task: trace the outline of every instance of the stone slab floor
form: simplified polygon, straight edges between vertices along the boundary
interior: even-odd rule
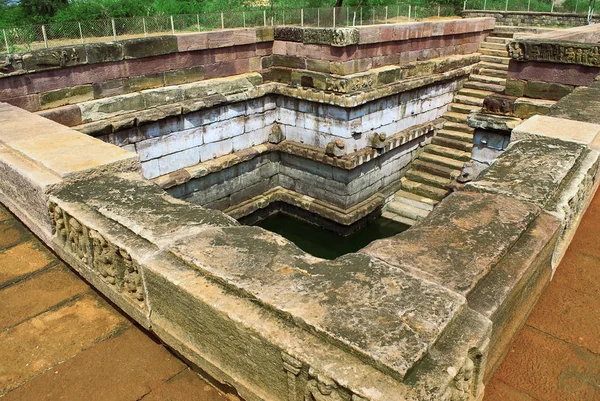
[[[600,401],[600,189],[596,194],[580,225],[574,238],[552,280],[542,295],[523,328],[510,348],[503,362],[487,386],[484,401]]]
[[[76,274],[60,261],[16,219],[0,205],[0,397],[3,401],[80,400],[207,401],[235,401],[236,397],[222,392],[210,385],[158,342],[130,321],[100,296]]]
[[[145,332],[131,322],[102,298],[40,243],[32,234],[5,209],[0,206],[0,397],[4,400],[138,400],[148,401],[169,400],[233,401],[237,398],[231,394],[225,394],[209,384]],[[600,190],[596,195],[582,222],[574,239],[555,275],[487,388],[485,401],[600,401]]]

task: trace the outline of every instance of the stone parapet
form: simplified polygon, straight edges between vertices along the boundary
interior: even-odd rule
[[[531,139],[514,143],[479,181],[444,199],[429,216],[395,237],[376,241],[361,251],[328,261],[309,256],[284,238],[259,228],[243,226],[224,214],[172,198],[154,184],[143,179],[128,163],[130,153],[75,132],[86,141],[86,154],[68,144],[28,152],[15,137],[36,129],[18,127],[29,118],[14,118],[16,126],[0,128],[3,150],[0,154],[0,166],[9,173],[0,183],[0,199],[28,223],[46,228],[44,239],[62,258],[137,321],[216,379],[233,385],[241,396],[249,400],[296,400],[303,397],[355,400],[480,400],[488,376],[527,314],[527,309],[550,277],[552,252],[562,219],[546,212],[570,198],[572,216],[580,216],[598,180],[591,172],[597,167],[586,145],[541,139],[537,148]],[[12,190],[26,180],[45,190],[21,200]],[[502,181],[498,174],[511,156],[516,168]],[[103,154],[106,164],[100,160],[85,168],[89,154]],[[522,182],[514,191],[499,193],[508,183]],[[2,113],[31,114],[5,105]],[[38,209],[41,220],[27,218],[29,210]],[[55,176],[51,189],[44,174]],[[85,176],[65,172],[86,171]],[[61,160],[61,167],[48,161]],[[484,185],[495,176],[494,185]]]
[[[550,26],[557,27],[565,27],[582,26],[587,25],[587,14],[551,12],[504,11],[495,10],[467,10],[462,12],[463,18],[475,18],[490,17],[495,19],[498,25],[530,27],[535,26],[546,27]],[[598,15],[593,17],[594,21],[599,21]]]

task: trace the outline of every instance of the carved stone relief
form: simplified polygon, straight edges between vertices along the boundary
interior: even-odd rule
[[[565,42],[561,42],[549,43],[523,40],[510,42],[507,47],[509,55],[512,59],[520,61],[535,61],[582,65],[596,67],[600,67],[600,46],[596,44],[592,44]]]
[[[127,294],[137,301],[144,301],[144,294],[139,265],[131,257],[127,251],[111,243],[100,233],[83,225],[80,221],[66,213],[62,208],[52,202],[48,202],[48,207],[56,238],[66,251],[86,266],[112,288],[118,292]]]

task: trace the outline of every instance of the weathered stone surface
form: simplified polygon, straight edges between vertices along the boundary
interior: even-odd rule
[[[79,104],[81,111],[83,122],[90,122],[100,120],[135,111],[143,110],[145,108],[143,95],[139,93],[132,93],[132,94],[117,96],[109,98],[101,99],[85,102]]]
[[[524,139],[514,143],[486,170],[474,182],[467,184],[465,188],[469,190],[499,194],[526,201],[546,209],[551,205],[559,191],[561,185],[567,177],[586,147],[578,143],[566,142],[552,138],[539,138],[533,139]]]
[[[512,133],[512,140],[517,141],[523,139],[534,139],[542,137],[553,138],[565,141],[581,143],[582,144],[589,144],[596,136],[600,134],[600,125],[584,122],[575,121],[551,116],[541,116],[537,115],[530,118],[514,129]]]
[[[524,96],[539,99],[555,100],[559,100],[563,97],[571,93],[574,88],[575,87],[567,85],[552,83],[529,81],[525,86],[523,94]]]
[[[522,98],[517,98],[514,103],[514,110],[515,116],[524,120],[529,118],[535,115],[544,115],[548,114],[551,108],[556,102],[551,100]]]
[[[123,55],[125,59],[129,59],[146,57],[162,55],[176,52],[178,51],[177,38],[176,36],[157,36],[153,37],[149,37],[145,38],[133,39],[123,42]]]
[[[555,104],[547,114],[548,116],[597,124],[600,124],[600,88],[576,88],[572,93],[564,97]]]
[[[458,192],[452,194],[439,204],[431,214],[408,230],[394,237],[377,241],[359,251],[419,276],[440,284],[459,293],[466,295],[477,285],[478,281],[492,269],[509,250],[540,212],[538,207],[506,196]]]
[[[120,61],[123,59],[123,49],[121,43],[92,43],[85,45],[85,49],[87,57],[87,61],[89,64]]]
[[[87,63],[85,48],[82,44],[82,46],[66,47],[55,49],[45,49],[23,54],[22,58],[23,68],[28,71],[37,71],[54,68],[69,67]]]
[[[410,366],[424,355],[427,343],[431,344],[450,321],[449,316],[457,312],[463,304],[463,298],[438,286],[430,284],[364,255],[348,255],[331,262],[326,262],[308,256],[285,239],[256,227],[233,227],[207,231],[194,238],[189,238],[170,247],[173,253],[205,272],[236,287],[232,289],[254,297],[260,302],[275,307],[283,313],[293,315],[298,324],[329,336],[343,347],[350,349],[368,359],[378,368],[400,377],[405,375]],[[416,302],[429,305],[407,314],[398,314],[398,310],[405,310]],[[362,324],[374,319],[373,312],[381,316],[377,327]],[[288,288],[296,288],[295,295],[289,298]],[[208,246],[213,250],[209,253],[203,252]]]
[[[69,105],[60,107],[49,110],[43,111],[38,113],[38,115],[66,126],[70,127],[78,125],[82,123],[81,110],[77,105]]]
[[[515,102],[516,98],[512,96],[493,94],[485,97],[483,104],[483,112],[487,113],[505,115],[514,115]]]
[[[506,82],[505,94],[510,96],[521,97],[523,96],[525,91],[526,81],[515,79],[508,78]]]
[[[63,106],[69,104],[73,104],[88,101],[94,99],[94,91],[92,85],[85,85],[71,88],[66,88],[40,94],[40,102],[42,110]]]
[[[485,129],[497,130],[506,131],[510,131],[519,125],[522,121],[520,118],[501,116],[493,114],[489,114],[476,112],[477,113],[471,113],[467,118],[467,122],[470,127]]]
[[[299,27],[285,26],[278,26],[273,29],[274,40],[299,42],[303,42],[304,29]]]

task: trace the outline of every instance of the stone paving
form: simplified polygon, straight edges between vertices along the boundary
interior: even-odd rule
[[[139,328],[101,297],[53,254],[0,204],[0,398],[7,401],[20,400],[141,400],[145,401],[172,400],[233,401],[238,397],[223,393],[210,385],[152,337]]]
[[[598,191],[586,213],[570,246],[549,285],[543,293],[523,328],[510,348],[503,362],[487,386],[484,401],[600,401],[600,237],[598,229],[600,222],[600,191]]]
[[[0,336],[0,398],[7,400],[192,400],[215,401],[236,400],[235,395],[223,393],[205,381],[148,334],[136,326],[110,305],[59,260],[19,222],[0,205]],[[597,192],[553,280],[543,294],[500,367],[488,385],[484,401],[591,401],[600,399],[600,237],[596,231],[600,219],[600,192]]]

